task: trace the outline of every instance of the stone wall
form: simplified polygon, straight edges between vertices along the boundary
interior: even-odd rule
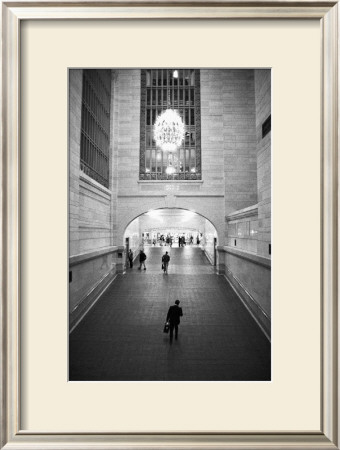
[[[203,238],[201,244],[201,246],[210,262],[213,266],[215,263],[215,238],[217,237],[216,232],[216,231],[209,221],[205,220],[204,227]]]
[[[69,73],[69,254],[74,255],[80,253],[79,215],[79,202],[80,148],[81,115],[82,105],[82,70],[70,70]]]
[[[80,146],[82,103],[82,85],[83,71],[71,69],[69,73],[69,153],[70,157],[69,174],[69,300],[70,326],[77,322],[94,303],[109,283],[114,279],[117,269],[117,247],[112,246],[114,239],[113,233],[116,228],[116,212],[117,192],[115,188],[113,173],[113,157],[110,161],[111,172],[109,190],[88,176],[80,170]],[[114,91],[112,90],[111,105],[114,97]],[[113,132],[111,128],[111,143],[113,139]],[[112,156],[112,144],[110,152]]]
[[[269,245],[271,244],[271,131],[262,139],[262,125],[271,113],[271,70],[255,70],[256,129],[257,155],[258,201],[258,217],[259,221],[258,234],[258,244],[257,253],[262,256],[269,257],[271,253]]]
[[[204,154],[208,160],[216,159],[216,154],[211,152],[212,147],[219,153],[220,158],[216,160],[216,164],[220,164],[220,171],[216,171],[216,167],[210,177],[219,178],[219,184],[222,188],[225,198],[225,214],[250,206],[257,202],[257,159],[255,125],[255,107],[254,70],[201,70],[202,88],[202,133],[204,137],[202,144]],[[215,139],[219,139],[217,148]]]
[[[98,299],[104,290],[113,280],[116,274],[117,256],[117,246],[108,248],[72,257],[69,258],[69,324],[71,328],[82,318]]]
[[[75,70],[71,69],[69,73],[70,108],[69,119],[69,135],[70,169],[69,179],[70,187],[69,212],[70,228],[70,256],[81,254],[110,246],[113,242],[113,226],[116,221],[113,206],[116,201],[116,193],[114,189],[114,185],[111,180],[109,190],[88,176],[80,170],[80,145],[81,123],[82,99],[82,70]],[[110,179],[112,179],[112,168],[111,170]],[[113,89],[112,91],[112,102],[113,100]],[[110,152],[112,155],[112,145]],[[110,163],[112,166],[112,157]]]
[[[254,116],[248,116],[249,121],[255,119],[255,131],[246,144],[244,138],[236,136],[232,141],[242,143],[243,148],[239,147],[241,154],[245,155],[248,149],[252,156],[251,160],[256,166],[256,193],[252,184],[244,188],[249,194],[249,199],[253,198],[255,202],[233,211],[228,211],[228,201],[227,196],[228,182],[227,166],[226,164],[226,246],[219,248],[219,271],[225,275],[241,298],[270,339],[271,332],[271,246],[271,132],[262,137],[262,125],[271,113],[271,75],[270,70],[254,70],[254,85],[253,89],[254,97]]]
[[[268,337],[269,339],[271,335],[271,263],[270,259],[228,247],[219,248],[219,256],[225,267],[225,273],[226,277],[240,297],[245,305]]]
[[[135,258],[137,255],[137,253],[140,248],[141,244],[141,234],[140,221],[139,217],[138,217],[130,223],[128,227],[125,232],[124,239],[129,238],[129,247],[133,252]]]
[[[226,216],[227,224],[227,238],[226,245],[240,250],[257,254],[258,232],[258,207],[257,204],[232,213]]]
[[[254,74],[254,70],[201,70],[201,123],[202,145],[202,182],[150,182],[138,180],[140,116],[140,70],[117,70],[115,80],[118,93],[115,104],[114,125],[116,150],[118,157],[118,213],[119,219],[117,237],[117,242],[122,241],[126,227],[134,218],[152,209],[159,208],[184,208],[198,213],[209,219],[217,230],[218,242],[223,245],[225,238],[225,213],[256,203],[257,194]]]

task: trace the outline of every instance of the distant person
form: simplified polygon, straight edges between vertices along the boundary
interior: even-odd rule
[[[145,261],[147,257],[146,256],[146,255],[143,250],[140,250],[139,259],[140,265],[139,270],[141,270],[142,266],[144,266],[144,270],[146,270]]]
[[[198,246],[200,243],[199,237],[197,234],[197,240],[196,241]]]
[[[181,237],[178,238],[178,244],[180,248],[181,246]]]
[[[128,258],[130,266],[130,268],[133,268],[133,253],[131,249],[130,249],[128,253]]]
[[[180,302],[178,299],[175,301],[175,305],[170,306],[169,310],[168,311],[166,321],[169,322],[170,328],[170,344],[172,344],[173,338],[173,332],[175,328],[175,338],[177,341],[178,337],[178,327],[180,323],[180,317],[183,316],[182,308],[178,306]]]
[[[166,252],[166,254],[162,256],[163,271],[167,274],[168,272],[168,267],[170,259],[170,255],[169,257],[168,252]]]
[[[190,243],[192,246],[193,242],[193,237],[191,234],[190,239]]]

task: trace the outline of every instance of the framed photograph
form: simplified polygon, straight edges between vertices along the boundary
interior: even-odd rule
[[[295,449],[338,448],[338,98],[339,10],[337,2],[134,2],[20,2],[2,2],[2,218],[2,298],[1,448],[42,449],[186,448]]]

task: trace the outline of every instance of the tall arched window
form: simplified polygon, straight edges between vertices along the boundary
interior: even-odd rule
[[[140,180],[201,180],[201,124],[200,101],[200,71],[196,69],[147,69],[141,71],[141,115],[140,138]],[[185,135],[181,146],[170,155],[157,147],[153,135],[153,126],[158,116],[168,108],[175,109],[181,117],[185,126]],[[168,174],[169,163],[173,168],[173,173]]]
[[[81,170],[89,176],[107,188],[109,187],[109,159],[110,137],[110,116],[111,94],[111,70],[107,70],[85,69],[83,73],[82,106],[81,129],[80,164]]]

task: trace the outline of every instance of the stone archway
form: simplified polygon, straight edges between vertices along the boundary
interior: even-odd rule
[[[115,241],[118,243],[123,243],[124,234],[126,229],[133,220],[151,211],[161,209],[178,209],[190,211],[203,217],[212,224],[216,230],[218,245],[224,245],[225,235],[224,196],[214,198],[213,200],[209,197],[200,197],[199,201],[190,197],[176,197],[160,195],[142,196],[138,199],[133,199],[129,197],[124,198],[124,202],[119,205],[117,212],[119,218],[117,232]]]
[[[187,241],[190,239],[191,244],[199,244],[213,266],[217,264],[217,257],[216,248],[219,242],[219,238],[217,229],[213,223],[203,215],[184,208],[167,208],[157,208],[140,214],[129,222],[124,231],[123,237],[123,241],[126,251],[131,248],[134,252],[141,249],[146,245],[151,245],[161,234],[166,235],[171,235],[176,244],[179,235],[186,237]]]

